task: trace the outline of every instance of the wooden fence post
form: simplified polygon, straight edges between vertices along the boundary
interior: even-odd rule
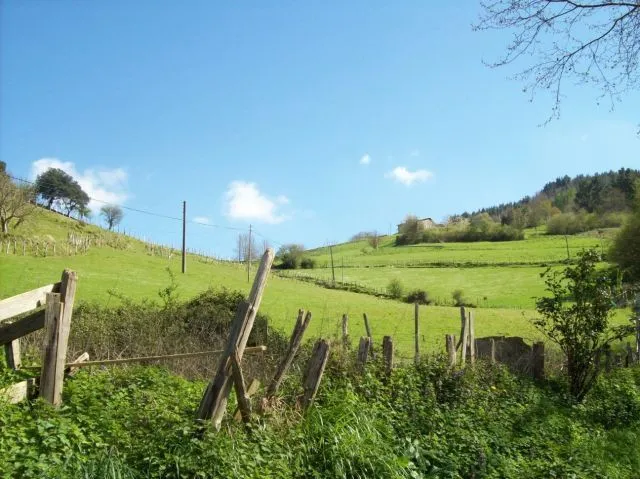
[[[385,368],[385,373],[388,377],[390,375],[393,368],[393,364],[394,350],[393,341],[391,336],[384,336],[383,339],[382,350],[383,348],[383,356]]]
[[[469,332],[469,347],[470,363],[473,365],[475,362],[476,355],[475,346],[475,319],[473,311],[469,311],[468,316],[469,328],[468,326]]]
[[[241,360],[258,310],[260,305],[269,273],[274,257],[274,251],[269,247],[264,253],[250,293],[247,301],[243,301],[238,307],[225,350],[219,360],[216,374],[206,389],[197,412],[197,420],[212,420],[215,428],[219,430],[226,406],[231,386],[231,372],[230,356],[237,350],[238,359]]]
[[[457,350],[460,347],[463,342],[464,338],[464,333],[466,326],[467,322],[467,318],[465,308],[464,306],[460,306],[461,331],[459,341],[456,347]]]
[[[303,383],[304,392],[302,398],[302,407],[305,411],[313,402],[317,393],[329,356],[330,346],[326,340],[320,339],[315,343],[312,355],[309,361]]]
[[[21,365],[21,359],[20,340],[16,339],[11,342],[5,345],[5,353],[7,365],[10,369],[16,370],[20,369]]]
[[[415,301],[414,306],[414,335],[415,351],[415,355],[414,360],[416,364],[419,363],[420,359],[419,335],[419,303]]]
[[[60,293],[47,293],[45,312],[45,343],[40,383],[40,396],[55,406],[59,405],[62,400],[62,395],[67,348],[77,284],[77,274],[73,271],[65,270],[62,275]]]
[[[544,371],[545,360],[544,347],[544,342],[537,342],[533,344],[532,353],[532,358],[533,362],[532,366],[533,375],[534,379],[539,380],[543,380],[545,376]]]
[[[462,337],[460,342],[461,346],[461,365],[465,365],[466,361],[467,353],[467,347],[469,340],[469,327],[468,322],[465,317],[462,329]]]
[[[236,351],[231,356],[231,361],[233,380],[237,401],[238,407],[240,411],[242,420],[246,423],[250,421],[251,411],[251,404],[245,386],[244,376],[240,364],[240,360]]]
[[[373,339],[369,321],[366,313],[363,313],[363,317],[365,326],[366,334],[370,339],[370,351],[371,355],[375,360],[375,355]]]
[[[283,380],[284,376],[291,365],[301,343],[304,334],[312,317],[311,312],[308,311],[303,321],[304,310],[300,309],[298,315],[295,327],[294,328],[286,355],[280,364],[268,388],[267,387],[266,397],[270,398],[274,396]]]
[[[452,368],[456,365],[456,358],[455,335],[446,335],[446,348],[448,355],[448,359],[449,367]]]
[[[348,316],[347,314],[343,314],[342,319],[342,342],[344,350],[348,349],[349,345],[348,324]]]
[[[357,357],[357,364],[359,369],[364,370],[369,354],[371,343],[371,339],[363,335],[360,339]]]

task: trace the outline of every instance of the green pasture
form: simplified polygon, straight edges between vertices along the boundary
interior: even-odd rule
[[[614,230],[605,230],[600,233],[593,232],[572,236],[549,236],[531,231],[527,231],[527,239],[521,241],[501,242],[453,243],[422,244],[397,247],[393,245],[394,236],[385,236],[376,250],[372,249],[365,240],[337,245],[332,248],[333,252],[334,266],[400,266],[426,264],[521,264],[539,264],[547,262],[559,262],[567,259],[567,242],[569,247],[569,257],[574,258],[582,249],[597,248],[606,251]],[[330,252],[328,246],[308,251],[307,255],[315,259],[319,267],[330,267]]]
[[[534,298],[544,295],[544,284],[539,275],[548,268],[539,266],[463,267],[456,268],[450,267],[405,268],[388,266],[372,268],[363,267],[337,268],[335,272],[336,281],[360,284],[384,293],[389,282],[393,278],[400,280],[406,292],[416,289],[425,290],[434,302],[441,305],[452,303],[452,292],[457,289],[462,289],[467,300],[479,307],[532,309],[536,306]],[[293,277],[300,276],[309,276],[326,280],[332,280],[331,268],[319,268],[310,270],[284,271],[281,274]]]

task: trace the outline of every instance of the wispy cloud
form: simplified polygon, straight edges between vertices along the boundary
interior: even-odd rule
[[[100,209],[104,202],[114,204],[122,204],[129,196],[126,190],[128,176],[125,170],[121,168],[109,169],[86,169],[82,172],[78,171],[74,163],[62,161],[56,158],[42,158],[32,163],[31,168],[31,178],[34,179],[40,174],[51,168],[58,168],[64,171],[74,178],[85,192],[92,198],[100,201],[91,201],[88,206],[94,210]]]
[[[362,165],[369,165],[371,162],[371,158],[369,154],[365,154],[360,158],[359,163]]]
[[[388,172],[385,176],[405,185],[410,186],[415,183],[424,182],[433,177],[433,173],[430,172],[424,169],[420,169],[413,171],[408,170],[405,166],[399,166]]]
[[[280,206],[289,203],[289,199],[282,195],[278,196],[273,200],[261,193],[255,183],[240,181],[233,181],[229,186],[225,194],[225,215],[231,219],[248,221],[250,220],[273,224],[277,224],[291,218],[279,211]]]
[[[211,223],[209,218],[204,216],[197,216],[193,218],[193,221],[196,223],[205,224],[207,225]]]

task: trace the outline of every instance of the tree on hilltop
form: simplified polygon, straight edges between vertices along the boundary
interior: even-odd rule
[[[104,219],[106,223],[109,230],[110,231],[122,221],[124,214],[122,210],[119,206],[115,205],[106,205],[101,208],[100,213]]]
[[[52,209],[54,203],[59,202],[62,207],[66,210],[66,215],[70,216],[73,211],[79,211],[87,207],[90,200],[89,196],[82,189],[76,180],[67,173],[60,169],[56,168],[51,168],[38,176],[35,183],[35,189],[37,194],[43,201],[48,209]]]

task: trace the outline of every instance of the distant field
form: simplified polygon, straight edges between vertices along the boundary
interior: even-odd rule
[[[169,283],[168,266],[175,273],[179,287],[178,293],[182,299],[190,298],[209,287],[226,287],[247,292],[249,288],[244,267],[228,263],[205,264],[192,257],[188,259],[187,275],[180,274],[180,260],[177,255],[170,259],[147,254],[143,244],[130,239],[127,249],[93,248],[85,254],[75,256],[35,257],[0,253],[0,299],[4,298],[59,280],[63,268],[75,269],[79,274],[78,297],[80,301],[97,301],[104,304],[118,302],[107,291],[112,290],[131,298],[159,300],[157,291]],[[376,342],[381,341],[383,335],[392,335],[401,354],[409,355],[413,347],[413,306],[396,301],[384,300],[367,295],[327,289],[295,280],[270,275],[261,310],[270,316],[274,327],[289,333],[299,308],[311,310],[314,314],[308,336],[333,336],[338,334],[341,315],[345,313],[351,317],[350,333],[354,340],[364,333],[362,313],[368,313]],[[458,270],[450,268],[404,269],[400,271],[395,268],[354,268],[353,272],[345,272],[354,278],[384,287],[389,274],[406,274],[405,286],[417,287],[424,283],[433,295],[442,290],[442,295],[450,295],[450,290],[460,286],[473,299],[474,292],[485,295],[495,305],[502,304],[511,308],[483,308],[476,311],[476,335],[517,335],[533,340],[542,337],[527,321],[536,315],[528,298],[541,292],[541,284],[534,279],[540,268],[525,267],[521,268],[471,268]],[[457,308],[429,306],[421,308],[421,340],[425,351],[443,351],[445,334],[459,334],[459,314]],[[105,233],[97,227],[79,227],[77,223],[57,215],[41,212],[36,223],[23,230],[24,234],[49,234],[62,243],[69,231]],[[628,313],[618,310],[615,321],[624,321]],[[577,242],[593,242],[594,238],[581,238]],[[404,250],[423,251],[410,246]],[[519,304],[526,309],[512,309]]]
[[[441,268],[402,268],[390,266],[373,268],[357,267],[336,269],[336,281],[353,282],[385,292],[389,281],[393,278],[399,279],[407,292],[414,289],[426,290],[433,301],[442,305],[452,302],[452,292],[456,289],[462,289],[465,297],[479,307],[534,309],[535,303],[533,298],[544,295],[544,284],[539,275],[548,268],[536,266],[519,266],[456,268],[447,267]],[[292,272],[284,271],[280,274],[293,276],[304,275],[331,281],[332,275],[330,267],[321,269],[303,270]]]
[[[393,246],[394,237],[384,237],[378,249],[374,250],[364,241],[343,244],[333,247],[334,266],[355,266],[394,265],[399,266],[435,263],[436,264],[460,264],[464,263],[475,264],[538,264],[546,262],[558,262],[567,259],[567,248],[564,236],[548,236],[530,231],[526,240],[507,242],[450,243],[434,244],[423,244],[398,247]],[[569,255],[573,258],[585,248],[596,248],[606,250],[613,230],[604,230],[601,236],[593,233],[568,237]],[[314,257],[319,267],[330,267],[329,248],[319,248],[308,252],[308,256]]]

